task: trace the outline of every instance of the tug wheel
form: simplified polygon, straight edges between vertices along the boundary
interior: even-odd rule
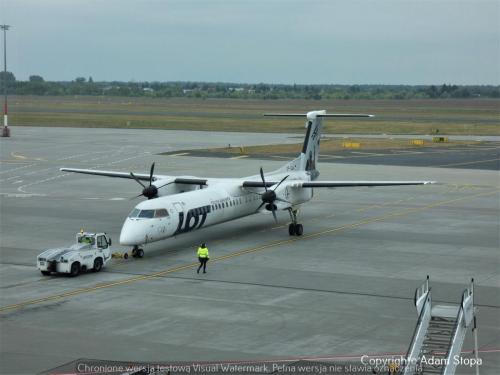
[[[101,271],[103,264],[103,262],[101,258],[96,258],[94,261],[94,265],[93,270],[94,272],[98,272]]]
[[[70,275],[72,277],[78,276],[78,273],[79,275],[81,269],[80,264],[81,263],[75,262],[71,264]]]

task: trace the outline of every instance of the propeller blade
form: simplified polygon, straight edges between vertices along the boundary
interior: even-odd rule
[[[259,211],[262,207],[265,203],[266,205],[266,202],[262,202],[256,210],[257,211]]]
[[[175,182],[176,181],[171,181],[169,182],[159,186],[157,186],[157,189],[159,189],[166,186],[171,184]]]
[[[129,200],[133,200],[138,198],[144,195],[142,193],[138,195],[131,198],[129,198]]]
[[[260,172],[261,178],[263,182],[265,190],[266,192],[267,190],[267,188],[265,180],[263,170],[261,166],[260,168]]]
[[[131,171],[130,173],[131,177],[133,177],[135,181],[139,183],[143,188],[147,188],[146,187]]]
[[[152,185],[153,180],[153,176],[155,164],[155,162],[153,162],[151,166],[150,173],[150,177],[149,184]]]
[[[274,209],[274,205],[272,205],[272,213],[276,223],[278,223],[278,220],[276,214],[276,210]]]
[[[292,203],[288,201],[278,197],[276,197],[275,200],[278,201],[290,204]]]
[[[285,176],[276,186],[273,190],[276,191],[276,190],[280,185],[280,184],[286,180],[289,176],[289,175]]]

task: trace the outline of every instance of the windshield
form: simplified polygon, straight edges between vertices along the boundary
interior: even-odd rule
[[[153,218],[154,216],[154,210],[141,210],[138,216],[140,218]]]
[[[135,208],[134,208],[131,213],[130,213],[128,217],[131,218],[136,218],[140,212],[140,210]]]
[[[95,241],[94,237],[90,236],[81,236],[79,237],[78,238],[78,243],[87,244],[89,244],[94,245]]]
[[[160,218],[169,216],[168,212],[166,209],[146,210],[140,210],[136,208],[132,210],[132,212],[127,216],[130,218],[141,218],[145,219],[154,218]]]

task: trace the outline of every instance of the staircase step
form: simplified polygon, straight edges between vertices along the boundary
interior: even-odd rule
[[[454,326],[456,322],[457,321],[439,321],[437,320],[433,321],[431,320],[429,325],[432,326]]]
[[[440,374],[442,373],[442,369],[432,369],[426,368],[425,370],[424,368],[420,374],[424,375],[427,374]]]
[[[431,337],[427,337],[424,342],[428,342],[445,343],[449,343],[450,341],[451,336],[435,336]]]
[[[440,374],[442,373],[442,369],[426,369],[428,368],[424,369],[423,370],[420,374],[424,375],[427,374]]]

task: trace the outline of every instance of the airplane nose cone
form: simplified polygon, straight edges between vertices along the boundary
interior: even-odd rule
[[[141,245],[145,243],[144,238],[144,234],[141,232],[139,223],[127,218],[122,227],[120,235],[120,244],[123,245],[132,246],[137,245]]]

